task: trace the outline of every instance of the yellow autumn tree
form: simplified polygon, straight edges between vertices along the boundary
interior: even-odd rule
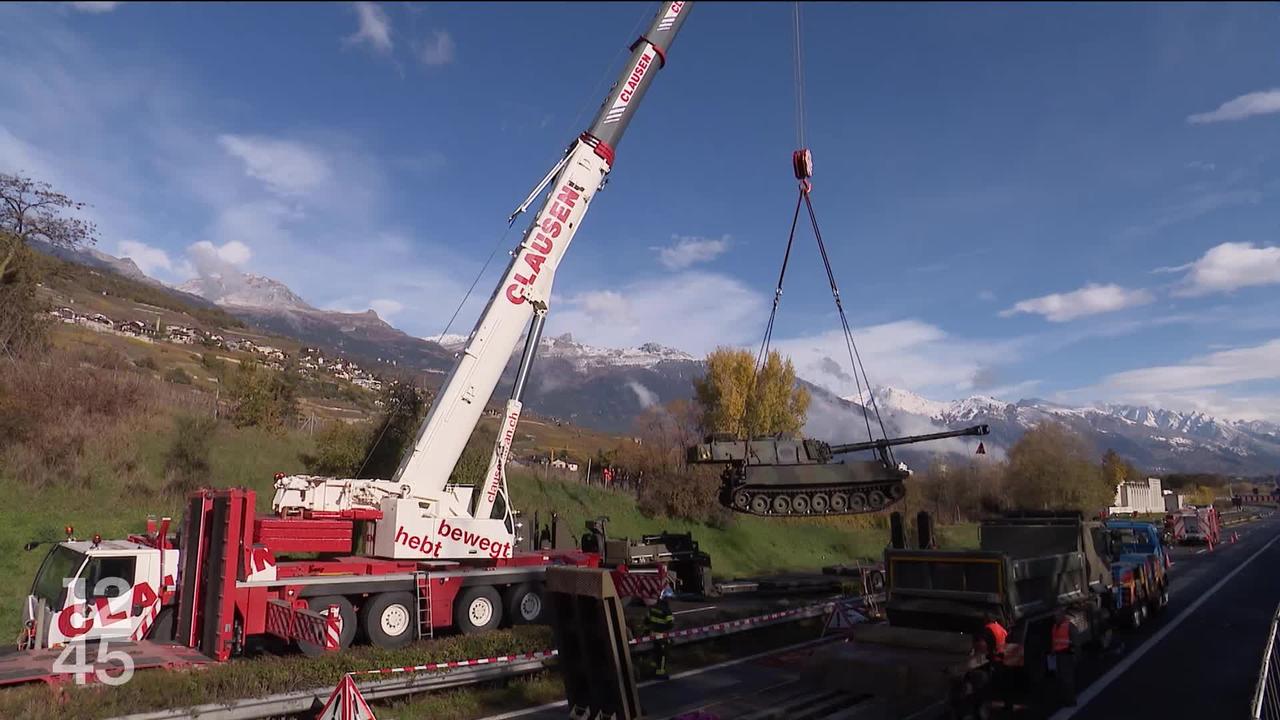
[[[705,432],[727,432],[740,436],[799,432],[804,425],[810,398],[808,391],[797,385],[794,367],[790,359],[783,360],[777,351],[771,351],[758,373],[754,372],[755,359],[749,351],[720,347],[706,357],[706,374],[694,381],[695,395],[701,410],[701,425]]]

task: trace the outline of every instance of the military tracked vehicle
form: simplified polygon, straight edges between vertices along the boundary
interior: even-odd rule
[[[765,516],[806,516],[867,513],[880,511],[900,501],[906,494],[904,481],[912,472],[902,463],[895,464],[888,448],[953,437],[988,435],[988,426],[984,424],[953,431],[836,445],[815,439],[778,437],[746,440],[722,434],[707,436],[706,442],[688,448],[688,461],[692,464],[724,464],[720,502],[735,512]],[[875,451],[877,458],[869,461],[834,461],[835,456],[866,450]]]

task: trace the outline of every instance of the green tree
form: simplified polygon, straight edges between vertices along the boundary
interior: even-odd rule
[[[365,423],[354,423],[334,422],[329,424],[316,435],[316,452],[312,454],[303,454],[301,458],[309,473],[318,475],[343,478],[355,477],[363,463],[371,438],[371,427]]]
[[[748,351],[721,347],[709,354],[706,359],[706,374],[694,382],[695,396],[701,411],[701,427],[708,432],[728,432],[739,436],[798,432],[803,427],[810,400],[809,391],[797,385],[794,367],[790,359],[784,360],[777,351],[771,351],[759,371],[755,372],[755,360]]]
[[[1092,513],[1110,505],[1114,498],[1114,487],[1099,466],[1091,459],[1092,451],[1081,436],[1060,423],[1044,422],[1030,429],[1009,450],[1004,489],[1004,493],[1013,507],[1024,509],[1071,509]]]
[[[0,173],[0,232],[18,239],[21,245],[28,245],[35,240],[57,247],[71,247],[94,244],[97,234],[96,226],[91,222],[68,216],[70,212],[82,210],[87,206],[53,189],[50,184],[23,176]],[[12,245],[0,249],[0,277],[4,274],[18,253],[18,247]]]
[[[44,305],[36,295],[37,277],[33,255],[16,236],[0,230],[0,256],[3,260],[0,270],[0,355],[18,356],[38,353],[45,345],[49,322],[42,312]]]
[[[271,371],[252,360],[242,361],[229,382],[229,390],[236,405],[231,418],[237,427],[255,426],[276,430],[281,429],[297,417],[296,387],[286,372]]]
[[[216,420],[206,416],[179,416],[173,437],[165,454],[165,488],[168,492],[179,495],[211,484],[211,437],[216,430]]]
[[[411,448],[426,412],[426,404],[417,388],[407,383],[394,383],[385,388],[382,399],[384,410],[376,425],[377,431],[371,434],[364,454],[367,459],[357,477],[390,479],[398,468],[403,455]]]

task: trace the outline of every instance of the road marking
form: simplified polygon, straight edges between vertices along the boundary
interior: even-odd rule
[[[690,677],[747,662],[772,655],[793,651],[841,639],[837,634],[796,644],[768,650],[748,656],[725,661],[714,665],[694,669],[671,675],[669,680],[651,680],[638,684],[640,688]],[[488,716],[482,720],[508,720],[551,709],[567,706],[567,701],[562,700],[535,707],[512,711],[498,715]]]
[[[1076,706],[1063,708],[1051,716],[1050,720],[1067,720],[1072,717],[1122,675],[1152,648],[1162,640],[1205,602],[1255,559],[1280,540],[1279,533],[1203,594],[1174,618],[1164,625],[1144,643],[1081,693]]]
[[[1197,551],[1196,552],[1197,555],[1202,554],[1206,552],[1206,549],[1201,549]]]
[[[671,614],[678,615],[694,613],[715,610],[717,606],[711,605],[702,607],[676,611]]]

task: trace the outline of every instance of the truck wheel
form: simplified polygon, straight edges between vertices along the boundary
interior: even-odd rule
[[[361,606],[359,613],[359,624],[364,638],[377,647],[387,649],[398,649],[410,643],[419,635],[415,630],[417,619],[416,600],[411,593],[401,591],[381,593],[370,598]]]
[[[340,630],[338,650],[342,650],[351,646],[357,630],[357,620],[355,611],[351,602],[342,596],[321,596],[307,599],[308,608],[314,612],[324,614],[331,605],[337,605],[339,612],[339,624]],[[326,654],[325,646],[299,640],[297,644],[302,652],[309,657],[317,657]]]
[[[872,570],[868,572],[866,585],[868,592],[874,594],[883,592],[885,587],[885,580],[883,572],[879,570]]]
[[[514,625],[527,624],[538,624],[541,620],[544,608],[543,587],[541,583],[525,583],[509,587],[504,593],[505,614],[509,622]]]
[[[503,617],[502,600],[497,590],[490,586],[477,586],[464,589],[455,603],[454,614],[456,626],[462,634],[475,634],[495,629],[501,624]]]

